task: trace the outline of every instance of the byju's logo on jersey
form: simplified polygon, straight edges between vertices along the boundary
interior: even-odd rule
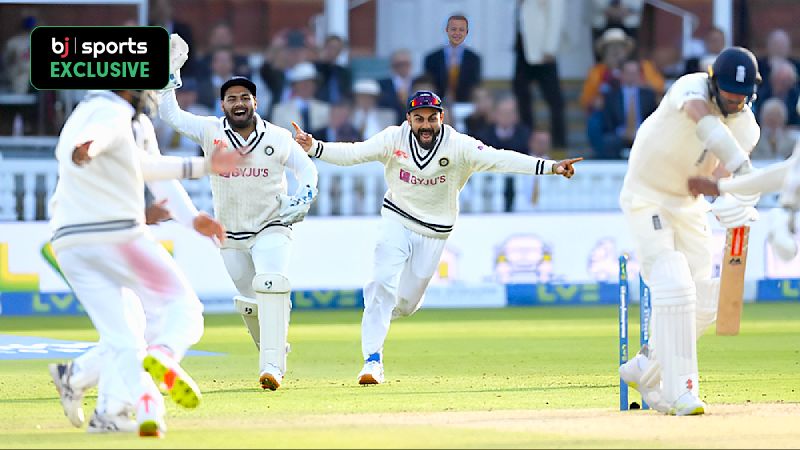
[[[401,181],[414,185],[432,186],[437,184],[446,182],[446,175],[440,175],[435,177],[429,178],[419,178],[404,169],[400,169],[399,177]]]
[[[69,27],[44,26],[35,28],[30,34],[30,81],[34,88],[41,90],[82,89],[124,90],[129,89],[161,89],[167,84],[169,73],[169,33],[161,27]]]

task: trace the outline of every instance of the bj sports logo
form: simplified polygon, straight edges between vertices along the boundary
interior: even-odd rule
[[[121,90],[134,89],[161,89],[167,85],[169,74],[169,33],[161,27],[83,27],[41,26],[31,31],[30,82],[38,90],[83,89]]]

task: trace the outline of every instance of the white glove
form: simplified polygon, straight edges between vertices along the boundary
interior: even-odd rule
[[[794,235],[794,212],[783,208],[775,208],[770,214],[770,227],[768,233],[767,240],[777,255],[785,261],[791,261],[796,255],[798,250],[796,241]]]
[[[164,90],[170,90],[180,88],[182,85],[182,81],[180,75],[180,70],[188,58],[188,44],[177,34],[173,33],[170,38],[170,71],[169,80]]]
[[[283,223],[288,225],[302,221],[310,209],[311,205],[317,193],[317,189],[307,185],[299,187],[294,196],[282,194],[278,196],[280,203],[280,208],[279,213]]]
[[[711,209],[721,225],[726,228],[736,228],[750,223],[759,219],[758,211],[752,206],[747,203],[751,202],[741,202],[735,197],[729,194],[725,194],[717,198],[713,203]]]

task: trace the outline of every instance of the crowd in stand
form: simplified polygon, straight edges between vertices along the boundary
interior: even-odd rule
[[[290,130],[293,121],[322,139],[344,141],[366,140],[384,127],[405,121],[405,102],[409,95],[419,89],[432,89],[445,99],[447,122],[491,145],[541,156],[558,150],[597,159],[625,159],[639,125],[653,112],[670,84],[682,74],[705,70],[725,45],[725,33],[716,27],[708,30],[700,45],[684,59],[677,48],[641,49],[637,41],[644,0],[592,0],[591,20],[595,62],[586,75],[578,103],[585,114],[588,149],[576,148],[568,143],[566,108],[556,56],[567,18],[565,1],[521,0],[517,16],[513,76],[505,89],[482,79],[481,56],[464,43],[474,22],[461,15],[450,16],[443,31],[449,43],[425,55],[423,67],[414,67],[411,51],[397,48],[389,56],[389,75],[382,79],[356,78],[342,57],[348,45],[340,36],[329,35],[318,46],[309,30],[288,28],[275,34],[267,50],[257,55],[240,54],[230,23],[218,22],[209,31],[204,53],[192,52],[183,72],[184,85],[176,94],[182,109],[201,115],[221,115],[218,91],[223,82],[236,74],[250,78],[258,85],[258,115]],[[763,79],[753,109],[762,127],[762,138],[753,154],[755,158],[773,159],[788,157],[797,141],[800,118],[795,107],[800,91],[798,80],[799,61],[793,58],[790,35],[778,28],[770,33],[758,62]],[[35,93],[28,83],[28,36],[37,19],[31,16],[23,18],[19,33],[3,44],[0,91],[22,95]],[[40,102],[49,102],[33,114],[45,114],[48,125],[42,134],[55,135],[74,103],[62,98],[76,93],[38,93]],[[150,22],[180,34],[192,49],[199,48],[191,28],[175,19],[168,0],[153,0],[150,9]],[[197,152],[197,145],[156,120],[158,137],[163,152]],[[532,84],[535,80],[549,111],[549,130],[536,123]],[[3,129],[0,134],[37,134],[30,119],[19,129],[16,114],[11,129]]]

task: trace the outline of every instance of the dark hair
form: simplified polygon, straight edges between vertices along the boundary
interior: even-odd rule
[[[462,14],[455,14],[450,16],[449,15],[446,25],[446,29],[448,25],[449,27],[449,23],[454,20],[458,20],[465,21],[467,25],[467,31],[469,28],[469,22],[467,18],[467,17]]]

